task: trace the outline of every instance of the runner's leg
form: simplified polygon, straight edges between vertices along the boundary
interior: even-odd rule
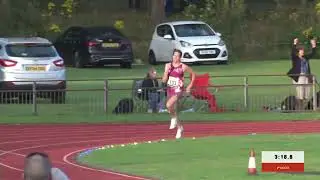
[[[176,107],[176,103],[178,99],[179,98],[175,95],[171,95],[173,96],[168,96],[168,99],[166,105],[167,108],[171,118],[171,122],[169,130],[170,129],[174,129],[176,127],[177,123],[177,119],[178,119],[176,110],[175,105]]]
[[[180,139],[184,130],[180,119],[178,118],[177,117],[177,122],[176,124],[177,128],[176,139]],[[179,101],[181,97],[181,93],[180,92],[177,96],[176,94],[177,99],[176,104],[175,102],[177,108],[176,109],[175,111],[177,115],[179,112],[179,108],[178,110],[179,105]]]

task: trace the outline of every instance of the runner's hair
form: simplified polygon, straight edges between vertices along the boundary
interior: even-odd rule
[[[176,53],[176,52],[180,54],[180,59],[182,56],[182,51],[178,49],[174,49],[173,52],[173,54]]]

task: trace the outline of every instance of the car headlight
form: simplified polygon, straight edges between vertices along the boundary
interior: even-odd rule
[[[218,44],[220,46],[224,46],[225,44],[226,43],[222,40],[220,40]]]
[[[182,47],[188,47],[193,45],[189,43],[184,41],[180,41]]]

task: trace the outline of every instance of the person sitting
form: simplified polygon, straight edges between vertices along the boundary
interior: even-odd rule
[[[153,113],[158,112],[158,110],[162,111],[163,107],[163,104],[161,100],[161,93],[159,88],[159,84],[156,76],[157,76],[156,70],[154,68],[150,68],[145,78],[142,83],[141,88],[142,86],[142,94],[144,97],[144,99],[148,100],[148,111],[149,113]]]

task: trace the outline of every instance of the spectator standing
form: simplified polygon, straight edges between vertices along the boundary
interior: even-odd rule
[[[311,69],[310,67],[309,60],[315,56],[316,52],[316,40],[314,39],[310,40],[312,50],[310,54],[305,54],[305,51],[303,46],[298,45],[299,41],[298,38],[295,38],[293,43],[291,55],[292,67],[287,73],[289,77],[293,80],[293,84],[297,85],[296,86],[296,96],[300,103],[302,103],[306,100],[310,100],[310,94],[311,86],[307,84],[313,83],[312,82]]]

